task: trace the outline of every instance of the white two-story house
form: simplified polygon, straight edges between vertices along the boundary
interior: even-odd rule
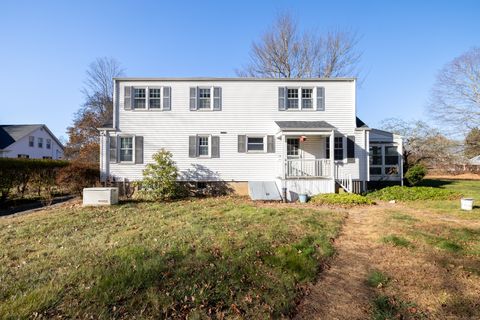
[[[401,138],[388,132],[372,129],[356,117],[356,80],[352,78],[330,79],[259,79],[237,78],[118,78],[114,80],[114,111],[113,124],[100,129],[101,159],[100,167],[102,180],[132,181],[141,179],[146,164],[152,162],[152,155],[163,148],[171,152],[180,171],[182,180],[197,181],[203,185],[207,182],[225,182],[240,193],[250,184],[250,192],[263,193],[263,197],[268,199],[271,192],[281,194],[280,190],[286,190],[288,198],[300,193],[313,194],[335,192],[340,187],[349,192],[359,192],[366,189],[366,183],[371,180],[402,180],[402,147]]]

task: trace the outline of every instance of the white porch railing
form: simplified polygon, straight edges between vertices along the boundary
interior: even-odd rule
[[[321,177],[323,178],[332,177],[331,172],[331,165],[329,159],[289,159],[285,161],[285,174],[286,178],[316,178]]]
[[[353,186],[352,175],[348,173],[344,173],[342,167],[338,165],[335,165],[335,178],[336,182],[348,192],[351,193],[353,192]]]

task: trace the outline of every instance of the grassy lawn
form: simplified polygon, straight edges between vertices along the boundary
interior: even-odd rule
[[[376,319],[388,319],[389,299],[393,297],[399,300],[393,303],[401,307],[401,301],[408,301],[409,308],[395,310],[407,318],[415,318],[408,310],[416,310],[415,316],[421,315],[418,310],[426,311],[430,318],[472,319],[480,318],[480,302],[479,298],[480,285],[480,181],[432,180],[425,180],[421,185],[432,186],[457,191],[468,197],[474,197],[477,203],[473,211],[461,211],[459,200],[421,201],[410,201],[388,206],[377,216],[377,239],[382,245],[381,250],[389,250],[388,254],[377,266],[378,270],[392,276],[386,288],[376,289],[377,297],[373,304]]]
[[[62,316],[68,318],[155,318],[182,317],[277,318],[291,313],[301,293],[302,285],[313,280],[320,270],[322,261],[333,253],[331,238],[335,237],[344,218],[344,214],[309,208],[290,208],[256,205],[244,199],[234,198],[216,198],[180,201],[171,203],[129,203],[107,208],[84,208],[77,206],[59,208],[19,217],[0,219],[0,315],[4,318],[26,318]]]

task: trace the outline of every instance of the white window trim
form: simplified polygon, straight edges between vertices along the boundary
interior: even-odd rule
[[[135,141],[135,135],[122,134],[116,136],[117,142],[117,159],[118,159],[117,163],[122,164],[134,164],[135,162],[135,154],[136,150]],[[132,160],[130,161],[122,161],[120,157],[121,151],[121,138],[132,138]]]
[[[295,112],[302,111],[316,111],[317,107],[317,98],[316,100],[317,92],[316,87],[306,86],[307,87],[288,86],[286,87],[285,88],[285,111],[291,111]],[[312,91],[312,107],[310,108],[303,108],[302,103],[302,89],[311,89]],[[297,105],[298,103],[298,108],[288,108],[288,90],[291,89],[296,89],[297,91],[298,98]]]
[[[197,87],[197,107],[196,111],[213,111],[214,107],[214,87],[212,86],[201,86]],[[200,98],[200,89],[209,89],[210,91],[210,108],[199,108],[200,102],[199,104]]]
[[[133,86],[131,90],[132,110],[133,111],[143,112],[144,111],[163,111],[164,107],[163,100],[164,96],[163,91],[164,86]],[[135,89],[145,89],[145,108],[135,108]],[[150,108],[150,89],[160,89],[160,108]],[[171,98],[171,91],[170,93],[170,100]],[[157,99],[159,98],[154,98]]]
[[[246,146],[246,153],[251,153],[255,154],[256,153],[258,154],[267,152],[267,135],[257,134],[249,134],[251,135],[246,135],[245,148]],[[250,138],[262,138],[263,140],[263,150],[248,150],[248,139]]]
[[[198,158],[202,158],[203,159],[207,158],[211,158],[212,150],[212,136],[209,134],[197,134],[196,139],[197,139],[196,144],[197,149],[196,151],[198,154]],[[208,138],[208,155],[200,155],[199,149],[200,151],[199,138],[204,137]]]

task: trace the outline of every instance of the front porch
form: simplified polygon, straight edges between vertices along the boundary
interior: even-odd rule
[[[336,152],[343,152],[343,144],[340,136],[334,127],[323,121],[276,121],[281,130],[277,133],[277,138],[281,140],[282,154],[280,161],[280,167],[278,179],[281,188],[287,188],[288,192],[297,194],[304,193],[311,195],[321,193],[335,193],[336,183],[348,192],[352,192],[352,178],[350,174],[344,174],[342,166],[335,163]],[[335,139],[336,133],[339,139]]]

